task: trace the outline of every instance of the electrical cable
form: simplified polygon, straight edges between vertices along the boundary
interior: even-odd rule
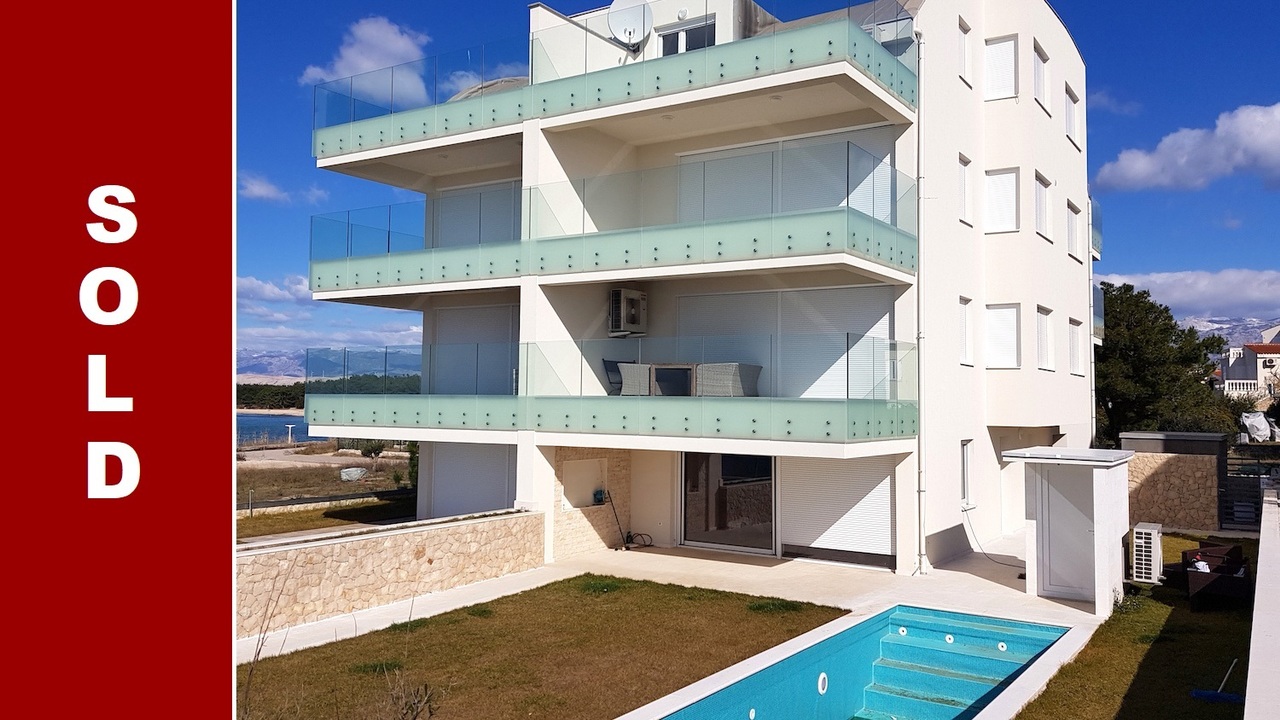
[[[979,551],[989,560],[997,564],[1025,571],[1025,565],[1014,565],[996,560],[986,553],[977,538],[978,537],[969,518],[967,509],[962,509],[962,513],[974,539],[974,543],[978,546]]]

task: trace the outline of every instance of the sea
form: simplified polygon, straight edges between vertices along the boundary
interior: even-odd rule
[[[236,413],[237,444],[287,442],[289,438],[289,425],[293,425],[292,438],[294,442],[302,442],[314,440],[321,440],[326,438],[311,438],[308,434],[308,426],[303,417],[294,415],[273,415]]]

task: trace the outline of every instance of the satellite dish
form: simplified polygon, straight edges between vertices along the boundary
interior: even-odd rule
[[[635,52],[648,37],[653,28],[653,14],[647,0],[613,0],[607,15],[608,26],[615,39]]]

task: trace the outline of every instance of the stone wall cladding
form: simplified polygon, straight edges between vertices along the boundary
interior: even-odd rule
[[[268,550],[243,552],[236,558],[237,637],[245,637],[373,607],[542,566],[544,552],[543,517],[541,513],[520,513],[313,542]]]
[[[555,451],[554,469],[556,476],[553,503],[553,558],[559,561],[607,548],[621,547],[623,543],[619,522],[623,531],[630,528],[631,472],[631,454],[629,450],[559,447]],[[606,459],[606,485],[615,507],[611,508],[609,504],[580,508],[566,509],[563,502],[564,494],[562,481],[565,461],[600,459]]]
[[[1129,464],[1129,483],[1130,523],[1155,522],[1171,528],[1210,531],[1217,531],[1219,527],[1217,502],[1218,494],[1218,457],[1211,455],[1194,455],[1136,452]]]

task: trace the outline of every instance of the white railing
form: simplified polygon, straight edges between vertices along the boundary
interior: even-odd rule
[[[1255,380],[1225,380],[1223,390],[1226,395],[1248,395],[1257,393],[1259,390],[1259,383]]]

